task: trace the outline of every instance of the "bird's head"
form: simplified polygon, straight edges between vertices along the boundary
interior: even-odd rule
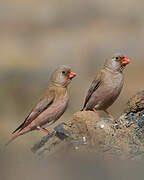
[[[117,53],[113,55],[112,58],[108,59],[105,64],[105,66],[115,71],[120,71],[121,72],[125,69],[126,65],[128,65],[130,62],[129,58],[124,55],[121,53]]]
[[[51,82],[57,85],[67,87],[67,86],[76,75],[76,73],[74,73],[70,67],[65,65],[62,65],[58,67],[52,75],[51,78]]]

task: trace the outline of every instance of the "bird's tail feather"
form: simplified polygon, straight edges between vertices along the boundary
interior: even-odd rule
[[[5,145],[6,146],[7,146],[19,136],[21,135],[18,133],[10,139]]]
[[[9,140],[5,145],[7,146],[18,137],[30,131],[30,129],[23,129],[20,131]]]
[[[31,127],[26,127],[18,132],[17,133],[17,134],[12,137],[5,145],[7,146],[8,145],[18,137],[25,134],[26,133],[35,129],[31,129]]]
[[[25,123],[24,121],[16,130],[12,132],[12,134],[16,133],[19,129],[20,130],[20,132],[23,127],[24,127]]]

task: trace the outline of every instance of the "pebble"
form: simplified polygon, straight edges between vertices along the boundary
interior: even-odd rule
[[[100,126],[102,130],[104,128],[104,124],[102,124]]]

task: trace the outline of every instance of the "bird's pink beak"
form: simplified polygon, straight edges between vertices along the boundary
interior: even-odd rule
[[[70,80],[74,78],[76,75],[77,74],[71,71],[69,73],[69,77],[68,77]]]
[[[124,66],[128,65],[130,62],[130,61],[125,55],[124,58],[122,60],[121,64]]]

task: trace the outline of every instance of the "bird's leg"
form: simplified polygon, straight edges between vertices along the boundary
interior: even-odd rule
[[[48,135],[54,134],[52,133],[56,133],[56,131],[54,130],[51,132],[50,132],[45,128],[43,128],[39,126],[37,126],[37,129],[47,133],[46,137]]]
[[[94,108],[93,109],[93,110],[96,114],[99,119],[100,117],[98,111]]]
[[[48,130],[39,126],[37,126],[37,129],[42,131],[48,134],[49,136],[51,134]]]
[[[108,117],[113,120],[116,119],[112,116],[114,115],[112,115],[106,110],[103,111],[108,115]]]

